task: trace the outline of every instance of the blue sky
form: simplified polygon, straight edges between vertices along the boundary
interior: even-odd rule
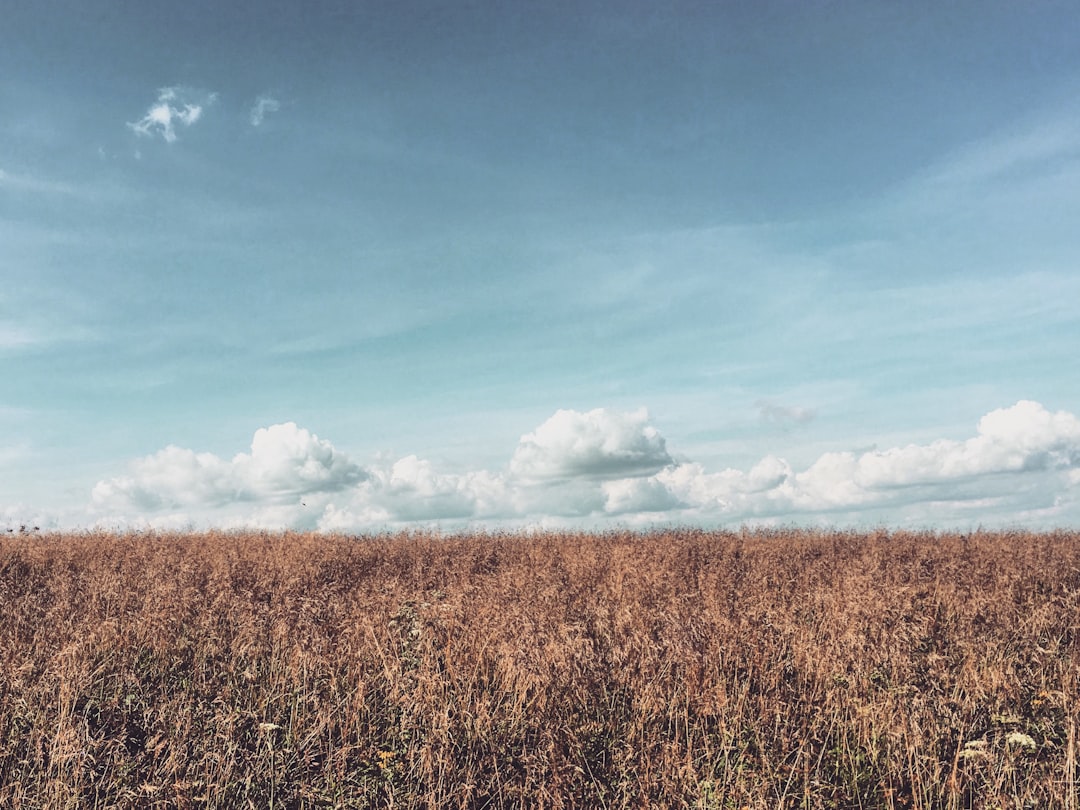
[[[360,531],[408,527],[789,523],[900,526],[1080,525],[1080,17],[1074,3],[434,3],[128,3],[92,1],[7,4],[0,39],[0,523],[54,526],[258,526]]]

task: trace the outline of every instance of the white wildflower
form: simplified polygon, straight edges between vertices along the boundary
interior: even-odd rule
[[[1033,753],[1037,748],[1037,742],[1030,736],[1021,732],[1015,731],[1008,734],[1005,741],[1007,748],[1019,748]]]

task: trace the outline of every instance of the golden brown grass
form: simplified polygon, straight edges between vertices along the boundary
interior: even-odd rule
[[[1080,533],[950,534],[672,531],[652,533],[348,537],[292,534],[10,535],[0,543],[0,808],[178,807],[211,808],[321,807],[1064,808],[1078,808],[1077,730],[1080,712]]]

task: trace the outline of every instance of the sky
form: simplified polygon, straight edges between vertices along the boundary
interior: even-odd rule
[[[419,527],[440,529],[779,525],[1080,528],[1080,7],[1071,2],[522,2],[121,2],[117,0],[5,0],[0,36],[0,528],[246,528],[377,532]]]

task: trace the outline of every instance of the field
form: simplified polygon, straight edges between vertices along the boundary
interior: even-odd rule
[[[620,807],[725,808],[1076,808],[1080,805],[1080,532],[931,534],[674,530],[654,533],[407,535],[356,538],[285,533],[7,535],[0,540],[0,807],[11,808]]]

